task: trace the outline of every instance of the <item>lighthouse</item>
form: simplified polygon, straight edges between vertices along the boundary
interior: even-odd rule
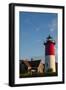
[[[45,48],[45,72],[49,71],[47,70],[52,70],[52,72],[56,72],[55,59],[55,42],[51,36],[49,35],[47,38],[46,42],[44,42]]]

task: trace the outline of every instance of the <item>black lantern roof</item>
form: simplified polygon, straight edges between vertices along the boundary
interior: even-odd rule
[[[50,35],[46,38],[48,39],[52,39],[52,37]]]
[[[53,42],[51,43],[55,44],[55,42],[51,36],[49,35],[47,38],[46,43],[45,41],[44,45],[48,42]]]

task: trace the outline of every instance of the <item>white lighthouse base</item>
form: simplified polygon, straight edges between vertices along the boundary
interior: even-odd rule
[[[56,68],[55,59],[55,55],[46,55],[45,58],[45,69],[46,73],[49,69],[52,69],[53,72],[56,72]]]

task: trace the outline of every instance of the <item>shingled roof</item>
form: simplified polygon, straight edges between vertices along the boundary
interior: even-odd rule
[[[41,60],[37,60],[31,61],[25,60],[21,60],[21,62],[22,62],[28,67],[38,67],[40,63]]]

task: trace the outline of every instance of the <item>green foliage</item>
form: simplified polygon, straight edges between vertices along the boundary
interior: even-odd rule
[[[46,71],[48,72],[53,72],[53,69],[51,68]]]

